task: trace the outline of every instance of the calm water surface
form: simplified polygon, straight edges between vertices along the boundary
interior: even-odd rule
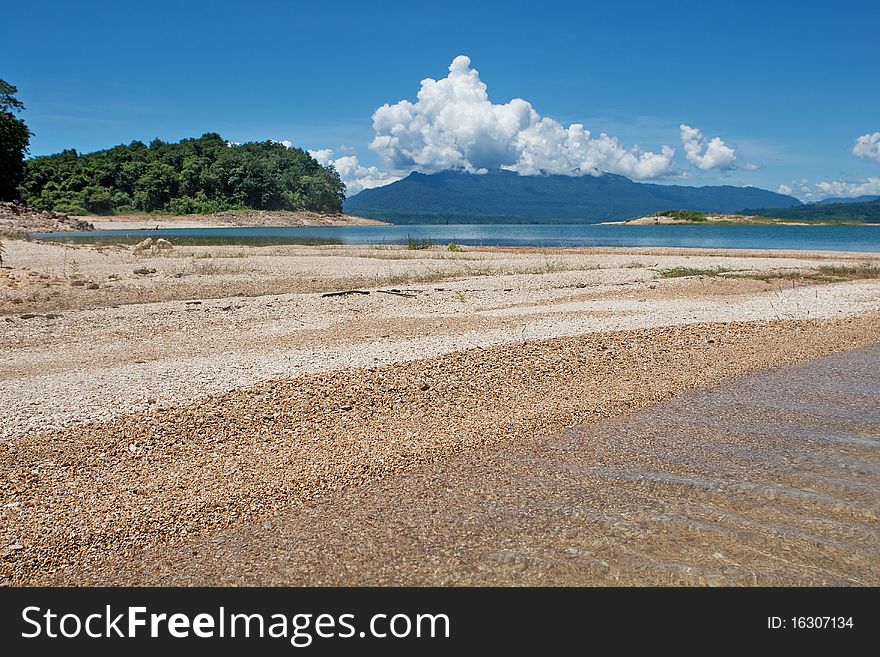
[[[428,240],[441,244],[453,242],[465,245],[502,246],[591,246],[724,248],[861,251],[880,252],[880,226],[736,226],[664,225],[654,226],[585,224],[577,225],[522,225],[451,225],[211,228],[177,228],[153,230],[109,230],[78,233],[44,233],[33,236],[42,239],[78,241],[127,241],[143,239],[148,236],[193,243],[331,243],[354,244],[403,244],[409,239]]]

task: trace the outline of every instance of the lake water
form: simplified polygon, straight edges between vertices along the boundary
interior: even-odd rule
[[[163,237],[177,243],[241,243],[256,244],[303,243],[382,244],[404,244],[410,239],[431,241],[440,244],[456,243],[464,245],[503,246],[587,246],[725,248],[859,251],[880,252],[880,226],[870,225],[841,226],[741,225],[659,225],[655,226],[584,224],[527,224],[493,225],[409,225],[387,226],[284,227],[222,228],[179,228],[152,230],[111,230],[76,233],[42,233],[33,236],[42,239],[94,242],[142,240],[146,237]]]

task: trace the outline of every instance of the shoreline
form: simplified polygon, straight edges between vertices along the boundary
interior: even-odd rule
[[[88,215],[79,218],[92,224],[96,230],[125,230],[183,228],[205,228],[313,226],[391,225],[386,222],[348,214],[331,215],[302,211],[269,211],[246,210],[224,212],[208,215],[163,215],[133,214],[108,216],[102,215]]]
[[[534,249],[558,252],[577,252],[584,249],[618,248],[635,252],[650,249],[688,251],[692,253],[729,250],[741,253],[768,252],[819,252],[880,253],[880,246],[872,229],[861,231],[858,226],[824,225],[814,231],[808,227],[796,226],[791,230],[804,229],[793,233],[784,229],[752,230],[746,227],[712,230],[708,235],[699,230],[668,230],[655,233],[653,228],[645,227],[631,234],[629,229],[600,224],[523,227],[505,232],[494,226],[404,225],[356,223],[332,223],[324,219],[321,224],[251,225],[207,225],[184,221],[162,225],[147,225],[126,222],[96,223],[97,230],[78,232],[33,233],[30,239],[45,242],[62,242],[72,245],[90,245],[114,246],[124,243],[132,245],[147,238],[161,238],[182,246],[199,244],[216,246],[335,245],[351,247],[406,247],[410,250],[469,250],[508,249],[512,252]]]
[[[676,210],[668,214],[660,213],[637,217],[621,221],[605,222],[611,224],[636,225],[722,225],[761,226],[772,225],[795,226],[831,226],[880,225],[880,223],[868,223],[852,220],[841,220],[829,219],[822,221],[808,221],[761,215],[753,215],[733,213],[719,213]]]
[[[649,225],[653,226],[662,225],[717,226],[880,226],[880,223],[866,222],[810,222],[788,221],[770,221],[766,222],[730,221],[721,220],[715,221],[710,220],[700,221],[679,220],[677,219],[661,221],[648,221],[640,219],[599,222],[597,225]]]

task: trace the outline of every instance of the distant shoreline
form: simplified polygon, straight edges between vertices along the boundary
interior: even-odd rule
[[[790,220],[779,218],[754,215],[720,214],[715,215],[707,214],[699,219],[692,219],[673,216],[661,215],[644,216],[626,220],[600,222],[603,225],[710,225],[714,226],[773,225],[798,226],[880,226],[880,223],[876,223],[852,221],[817,221],[813,222]]]
[[[94,225],[96,230],[124,230],[166,228],[216,228],[239,227],[284,227],[307,226],[346,226],[389,225],[387,222],[348,214],[323,214],[307,211],[237,210],[211,214],[167,215],[156,215],[145,213],[136,213],[120,215],[88,215],[79,218]]]

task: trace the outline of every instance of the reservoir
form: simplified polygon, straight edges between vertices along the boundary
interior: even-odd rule
[[[490,224],[444,225],[421,225],[189,228],[107,230],[34,234],[39,239],[91,242],[125,242],[138,241],[148,237],[169,239],[176,244],[405,244],[409,241],[427,241],[441,245],[452,243],[473,246],[564,247],[600,246],[623,247],[658,247],[860,251],[880,253],[880,225],[647,225],[593,224]]]

